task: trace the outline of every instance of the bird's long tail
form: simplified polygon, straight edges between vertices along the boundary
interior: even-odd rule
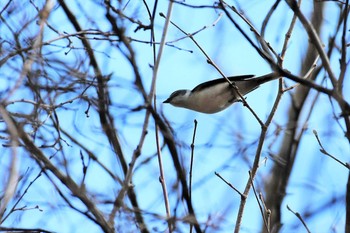
[[[273,80],[281,78],[281,77],[278,73],[275,72],[271,73],[264,75],[253,78],[256,80],[259,85]]]

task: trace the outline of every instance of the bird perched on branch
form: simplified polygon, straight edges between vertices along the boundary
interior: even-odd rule
[[[226,78],[217,79],[205,82],[200,84],[191,90],[178,90],[172,93],[163,103],[169,103],[174,106],[185,108],[199,112],[211,114],[221,111],[225,109],[235,102],[241,101],[241,97],[258,88],[261,84],[280,78],[279,74],[272,73],[257,77],[254,75],[244,75],[228,77],[231,83],[231,85]],[[241,96],[238,94],[237,89],[238,89]]]

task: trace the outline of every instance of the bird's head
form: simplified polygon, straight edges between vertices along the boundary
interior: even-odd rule
[[[176,90],[178,91],[174,91],[163,103],[169,103],[174,106],[182,107],[187,104],[186,103],[188,99],[191,92],[190,90]]]

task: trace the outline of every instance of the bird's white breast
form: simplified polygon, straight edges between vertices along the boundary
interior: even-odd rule
[[[232,104],[237,95],[233,87],[230,86],[229,83],[221,83],[211,87],[202,89],[198,91],[191,93],[188,97],[187,106],[184,107],[197,111],[205,113],[215,113],[222,110],[226,108]]]

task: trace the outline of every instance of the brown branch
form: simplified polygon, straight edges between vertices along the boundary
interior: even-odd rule
[[[323,44],[320,39],[317,32],[312,24],[311,24],[300,10],[298,3],[294,0],[286,0],[287,3],[293,11],[300,21],[308,34],[309,37],[311,42],[315,47],[320,56],[323,65],[329,76],[334,88],[337,89],[337,80],[335,76],[331,67],[329,59],[326,53],[325,53]]]
[[[299,136],[299,140],[297,142],[297,122],[299,122],[299,117],[311,88],[331,96],[333,95],[333,91],[325,88],[311,81],[316,78],[317,74],[313,73],[310,79],[297,80],[295,76],[284,72],[285,71],[280,71],[284,76],[302,84],[292,95],[292,103],[289,109],[286,128],[289,130],[284,135],[278,152],[279,156],[278,160],[283,162],[281,163],[275,163],[271,171],[269,180],[265,185],[265,189],[266,193],[265,197],[266,205],[271,211],[271,229],[275,229],[278,230],[281,226],[281,213],[282,209],[281,205],[286,193],[287,186],[292,168],[293,168],[296,155],[300,140],[302,135]],[[301,63],[302,65],[302,74],[308,73],[317,57],[313,44],[309,44],[305,58]],[[315,26],[315,30],[318,32],[323,22],[318,19],[322,18],[323,11],[322,10],[323,4],[317,4],[317,6],[312,17],[312,21]],[[291,25],[295,23],[292,18]]]
[[[106,232],[114,232],[114,227],[109,225],[102,214],[95,205],[90,199],[70,177],[63,174],[61,172],[58,168],[51,163],[51,162],[36,145],[32,141],[24,130],[22,125],[18,123],[12,119],[15,125],[16,125],[16,129],[18,133],[19,138],[22,142],[25,147],[31,154],[39,166],[48,170],[54,174],[58,180],[60,180],[72,193],[75,196],[81,200],[89,211],[90,211],[95,218],[98,225]]]
[[[348,62],[346,61],[347,57],[347,50],[348,48],[346,38],[347,40],[348,29],[347,25],[349,12],[349,0],[346,0],[345,5],[346,6],[343,6],[344,17],[343,20],[343,29],[341,39],[341,49],[340,68],[340,72],[338,82],[338,87],[337,91],[341,93],[342,91],[343,83],[344,81],[347,68],[347,64]]]
[[[182,196],[186,203],[189,212],[190,218],[192,221],[195,227],[197,233],[202,232],[199,226],[193,207],[191,200],[189,196],[189,189],[188,189],[186,176],[183,168],[180,162],[179,156],[177,152],[176,146],[172,132],[170,131],[168,126],[167,126],[163,120],[156,111],[155,112],[153,108],[150,108],[151,113],[159,128],[163,135],[164,139],[165,142],[168,147],[177,175],[178,180],[180,181],[182,188]]]
[[[350,232],[350,173],[349,171],[348,177],[346,189],[346,217],[345,228],[345,232]]]
[[[92,48],[88,40],[84,36],[81,40],[85,48],[87,53],[90,60],[90,64],[93,68],[98,85],[97,89],[98,101],[98,111],[101,125],[118,158],[121,164],[125,176],[129,168],[128,167],[117,135],[117,131],[114,127],[114,122],[112,116],[110,115],[108,106],[110,102],[109,97],[108,90],[106,87],[105,80],[100,69]],[[136,220],[141,230],[146,233],[148,232],[146,225],[140,212],[135,192],[131,189],[129,189],[128,194],[131,203],[135,210]],[[66,4],[64,0],[58,0],[68,18],[73,25],[76,31],[81,31],[82,29],[79,24],[74,14],[70,10]]]

